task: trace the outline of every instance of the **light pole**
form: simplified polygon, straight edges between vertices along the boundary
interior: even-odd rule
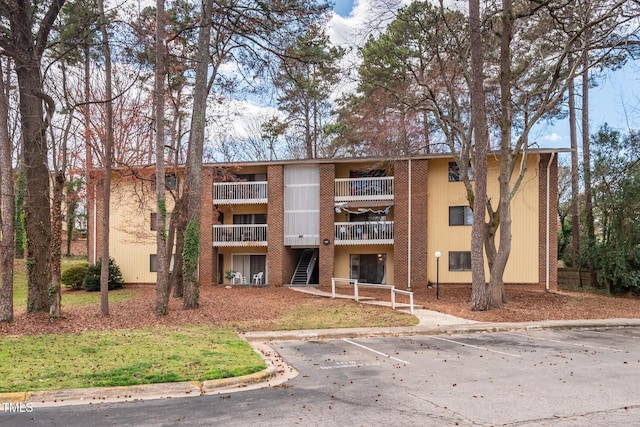
[[[436,261],[436,299],[439,299],[439,260],[441,256],[442,255],[440,251],[436,251],[435,253]]]

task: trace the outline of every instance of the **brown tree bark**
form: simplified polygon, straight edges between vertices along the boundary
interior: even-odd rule
[[[194,309],[199,307],[199,287],[198,268],[200,248],[200,225],[202,182],[202,160],[206,121],[206,102],[208,94],[209,46],[211,31],[210,21],[212,16],[213,0],[207,0],[202,3],[203,8],[199,28],[197,60],[191,128],[188,150],[184,192],[187,224],[185,231],[185,240],[183,252],[184,295],[183,300],[183,309]]]
[[[472,286],[471,309],[475,311],[485,310],[489,309],[489,300],[486,287],[483,247],[485,230],[485,214],[487,203],[487,156],[489,141],[486,104],[484,88],[484,51],[482,45],[482,37],[480,15],[480,0],[469,0],[469,10],[472,84],[471,89],[471,119],[475,144],[474,161],[475,192],[472,199],[473,218],[471,244]]]
[[[9,110],[8,91],[4,81],[3,64],[0,58],[0,212],[1,216],[0,221],[2,225],[0,245],[0,322],[13,322],[13,288],[14,272],[13,263],[15,251],[14,234],[14,201],[12,155],[12,144],[8,130]]]
[[[111,167],[112,169],[113,131],[112,74],[111,53],[104,6],[104,0],[98,0],[98,5],[100,17],[100,26],[102,37],[102,50],[105,62],[105,87],[106,98],[105,102],[106,116],[103,164],[104,168],[102,210],[102,249],[100,283],[100,299],[101,313],[104,317],[109,315],[108,287],[110,250],[109,245],[110,221]]]
[[[164,81],[165,75],[165,61],[164,0],[156,0],[156,23],[155,64],[155,90],[154,97],[156,140],[156,216],[156,256],[157,268],[156,291],[156,315],[161,316],[167,315],[169,309],[168,305],[170,292],[170,282],[168,278],[168,268],[169,260],[167,254],[171,255],[171,248],[167,248],[167,233],[166,229],[167,215],[165,180],[165,160],[164,156],[165,142],[165,107],[164,103],[165,87]]]

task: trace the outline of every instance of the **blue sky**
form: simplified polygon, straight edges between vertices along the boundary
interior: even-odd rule
[[[334,0],[335,4],[333,10],[339,15],[344,17],[348,17],[352,9],[354,4],[354,0]]]
[[[590,133],[594,134],[603,123],[607,123],[613,128],[624,132],[629,128],[640,129],[640,63],[631,63],[620,70],[610,73],[604,78],[599,81],[598,85],[590,90]],[[539,123],[530,138],[547,147],[570,147],[568,119],[551,124]],[[357,16],[349,16],[358,2],[357,14],[362,14],[371,0],[333,0],[334,4],[333,11],[341,17],[333,22],[335,32],[344,35],[340,40],[345,41],[350,38],[344,31],[352,26],[362,22]],[[580,125],[578,125],[578,131],[580,136]],[[578,100],[578,107],[582,102]]]

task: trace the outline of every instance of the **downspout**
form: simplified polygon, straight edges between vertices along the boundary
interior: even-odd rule
[[[546,183],[546,269],[545,267],[546,277],[545,282],[546,290],[549,291],[550,289],[550,275],[549,271],[550,263],[550,244],[549,240],[550,236],[550,169],[555,157],[555,152],[552,152],[549,162],[547,166]]]
[[[408,284],[408,288],[411,289],[411,262],[412,254],[411,250],[412,222],[412,161],[410,156],[408,163],[408,255],[407,259],[408,265],[408,278],[407,276]]]

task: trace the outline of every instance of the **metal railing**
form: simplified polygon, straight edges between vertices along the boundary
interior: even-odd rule
[[[214,183],[213,192],[213,202],[216,204],[233,204],[266,203],[268,197],[266,181],[254,181],[250,182],[218,182]]]
[[[372,177],[368,178],[337,178],[335,181],[335,201],[339,202],[343,201],[372,200],[393,200],[394,196],[394,177]]]
[[[367,221],[365,222],[338,222],[334,223],[334,239],[336,245],[353,244],[392,244],[394,237],[394,221]]]
[[[213,225],[213,242],[214,246],[267,246],[267,224],[244,224],[242,225]]]

